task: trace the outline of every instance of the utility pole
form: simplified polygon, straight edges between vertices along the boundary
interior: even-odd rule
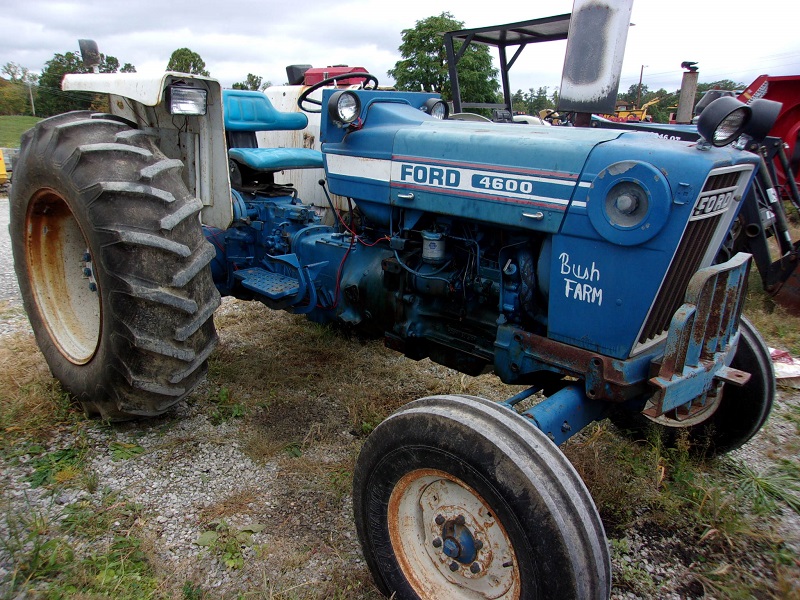
[[[32,111],[32,116],[36,116],[35,110],[34,99],[32,93],[32,84],[29,80],[27,83],[29,89],[29,93]]]
[[[640,109],[641,93],[642,89],[643,69],[649,65],[641,65],[640,73],[640,77],[639,81],[637,94],[636,109]]]
[[[697,62],[693,61],[683,61],[680,68],[687,69],[683,74],[676,119],[677,124],[687,124],[691,123],[699,77]]]

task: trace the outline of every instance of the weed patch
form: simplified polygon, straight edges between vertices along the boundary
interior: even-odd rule
[[[240,528],[233,527],[224,520],[220,519],[209,522],[210,528],[202,533],[195,543],[200,546],[206,547],[210,552],[218,557],[228,569],[240,569],[244,566],[245,560],[244,549],[252,546],[252,535],[260,532],[264,529],[264,525],[258,524],[247,525]]]

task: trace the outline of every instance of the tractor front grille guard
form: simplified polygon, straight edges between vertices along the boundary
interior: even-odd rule
[[[743,386],[750,378],[749,374],[727,366],[726,362],[732,354],[732,346],[738,342],[738,330],[751,256],[740,252],[727,262],[702,269],[693,276],[687,288],[684,304],[676,311],[670,324],[665,352],[657,376],[649,380],[658,389],[645,406],[644,414],[655,418],[671,411],[676,411],[687,417],[704,406],[708,395],[717,393],[721,382]]]

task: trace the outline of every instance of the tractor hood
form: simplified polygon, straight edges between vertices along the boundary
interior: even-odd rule
[[[589,185],[578,180],[589,155],[597,145],[621,136],[620,131],[453,121],[435,120],[409,104],[375,100],[366,108],[362,126],[343,135],[336,141],[328,141],[339,132],[329,127],[323,134],[325,160],[331,192],[359,198],[359,207],[375,222],[387,224],[393,207],[406,209],[406,220],[427,212],[470,218],[505,226],[551,232],[558,231],[576,187]]]

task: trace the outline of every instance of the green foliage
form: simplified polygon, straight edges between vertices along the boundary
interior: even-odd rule
[[[21,135],[27,130],[34,126],[40,119],[36,117],[24,116],[0,116],[0,147],[9,148],[14,148],[19,147]],[[0,95],[2,92],[2,85],[0,85]]]
[[[31,100],[32,90],[36,85],[38,80],[38,75],[31,73],[28,69],[13,62],[8,62],[0,70],[8,79],[0,78],[0,115],[19,115],[32,114]]]
[[[520,88],[512,97],[512,110],[524,113],[531,115],[538,116],[540,111],[544,109],[556,109],[558,101],[558,88],[554,89],[553,93],[548,95],[548,86],[542,86],[535,90],[531,87],[525,94]]]
[[[216,405],[210,417],[211,422],[216,426],[231,419],[244,417],[246,410],[243,404],[236,402],[232,399],[228,388],[220,388],[216,397],[211,400]]]
[[[784,503],[796,513],[800,515],[800,478],[798,478],[797,465],[789,462],[770,469],[764,472],[757,471],[742,462],[730,461],[729,469],[737,480],[737,488],[739,496],[750,502],[757,513],[768,513],[775,510],[776,502]]]
[[[456,19],[448,12],[444,12],[437,16],[432,16],[416,22],[415,28],[402,30],[402,42],[399,48],[402,58],[387,74],[394,78],[398,89],[410,91],[424,91],[441,93],[445,100],[452,100],[443,32],[462,29],[465,23]],[[488,47],[481,45],[470,45],[459,62],[457,68],[462,98],[470,102],[497,102],[497,95],[499,84],[497,80],[498,70],[492,67],[492,60]],[[456,44],[455,53],[459,52],[461,46]]]
[[[182,590],[182,594],[183,600],[203,600],[206,596],[201,586],[188,581],[183,584]]]
[[[172,53],[165,70],[204,76],[209,76],[209,72],[205,68],[205,64],[200,55],[188,48],[179,48]]]
[[[653,100],[658,99],[657,103],[648,107],[648,114],[653,117],[653,122],[668,123],[670,111],[675,113],[680,95],[680,89],[670,92],[663,88],[653,91],[644,83],[641,86],[641,93],[639,94],[639,82],[631,84],[627,92],[618,94],[616,102],[625,102],[636,105],[638,97],[639,107]],[[744,84],[739,83],[726,79],[711,82],[698,84],[695,103],[700,99],[705,92],[711,89],[740,90],[744,88]]]
[[[231,88],[235,89],[257,91],[262,91],[271,86],[272,85],[270,81],[262,82],[262,77],[249,73],[243,82],[238,82],[233,84]]]
[[[142,454],[146,451],[141,445],[118,441],[114,441],[109,444],[111,452],[112,459],[116,461],[121,460],[126,460]]]
[[[251,546],[253,534],[263,531],[266,526],[259,524],[253,524],[237,529],[229,525],[226,521],[220,519],[213,521],[209,524],[211,528],[203,532],[195,542],[198,545],[208,548],[211,553],[219,557],[228,569],[241,569],[244,565],[244,549]]]
[[[80,472],[85,452],[75,448],[66,448],[53,451],[34,458],[31,462],[34,469],[29,478],[33,488],[58,483],[63,483],[75,478]]]
[[[67,52],[63,54],[55,54],[53,58],[46,63],[39,80],[39,85],[36,95],[36,111],[39,116],[51,116],[65,112],[77,110],[102,109],[103,100],[99,95],[89,92],[63,91],[61,87],[64,76],[71,73],[89,73],[93,70],[83,63],[79,52]],[[101,73],[115,73],[120,69],[119,60],[115,57],[101,54],[101,62],[98,68]],[[135,72],[135,67],[126,62],[123,68],[124,72]]]
[[[154,597],[158,589],[158,582],[142,546],[142,540],[130,531],[139,515],[135,507],[114,495],[107,495],[100,507],[86,501],[64,507],[64,513],[50,517],[35,510],[5,512],[5,533],[0,538],[0,547],[10,559],[5,577],[0,582],[0,587],[6,594],[2,597],[70,598],[79,596],[85,598],[113,598],[131,600]],[[80,544],[74,547],[64,538],[65,534],[93,541],[88,547]]]

